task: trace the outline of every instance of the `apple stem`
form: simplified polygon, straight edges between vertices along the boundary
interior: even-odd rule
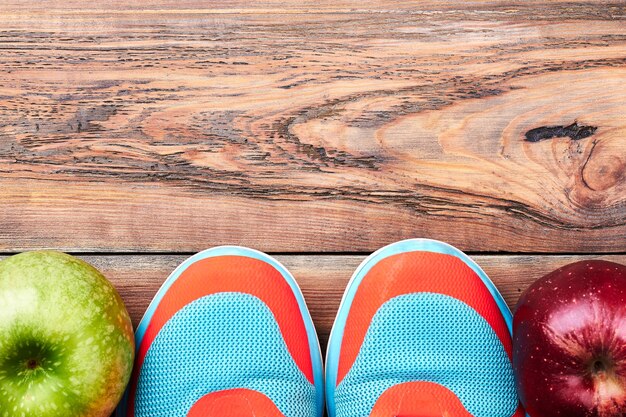
[[[26,365],[28,369],[33,370],[39,367],[39,361],[36,359],[29,359]]]
[[[593,369],[595,373],[599,373],[605,371],[605,367],[604,363],[600,360],[596,360],[593,364]]]

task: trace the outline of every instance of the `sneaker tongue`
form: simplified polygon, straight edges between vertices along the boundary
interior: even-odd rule
[[[472,417],[470,413],[466,410],[455,395],[443,386],[436,384],[422,381],[400,384],[392,387],[382,394],[376,403],[369,417]]]
[[[418,415],[418,412],[417,412],[409,414],[401,413],[394,417],[446,417],[450,416],[450,414],[446,412],[439,412],[431,413],[427,411],[422,410]]]
[[[246,389],[233,389],[210,393],[204,396],[193,405],[187,414],[188,417],[283,417],[283,415],[272,401],[262,393]]]
[[[445,410],[444,406],[432,393],[422,391],[418,393],[407,393],[403,396],[398,405],[398,410],[393,417],[447,417],[452,415]]]
[[[244,396],[234,394],[213,399],[208,407],[200,407],[194,406],[187,415],[187,417],[216,417],[220,416],[239,417],[255,417],[255,412],[252,408],[250,403]]]

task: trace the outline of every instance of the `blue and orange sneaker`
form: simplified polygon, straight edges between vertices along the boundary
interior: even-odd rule
[[[321,417],[323,413],[323,368],[317,335],[300,289],[288,271],[274,259],[260,252],[240,247],[218,247],[196,254],[179,266],[165,282],[150,305],[136,332],[136,364],[125,398],[118,408],[118,416],[139,417],[179,416],[200,417],[248,417],[255,416],[278,417]]]
[[[326,361],[326,395],[329,417],[393,417],[397,416],[430,417],[523,417],[524,413],[518,401],[512,367],[511,314],[502,297],[480,267],[456,248],[437,241],[416,239],[394,243],[381,249],[366,259],[355,272],[346,290],[330,336]]]

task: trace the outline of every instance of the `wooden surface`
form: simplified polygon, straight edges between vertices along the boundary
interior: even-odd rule
[[[120,289],[136,324],[160,284],[187,254],[219,244],[239,244],[278,254],[301,283],[324,344],[347,279],[363,257],[385,244],[411,236],[441,239],[472,253],[493,278],[511,305],[531,281],[568,261],[612,254],[611,259],[626,263],[626,1],[308,1],[226,1],[162,0],[143,2],[55,0],[42,2],[5,0],[0,3],[0,254],[49,247],[81,254],[105,272]]]
[[[106,0],[87,6],[77,1],[30,2],[10,0],[0,3],[0,194],[0,251],[14,251],[46,246],[76,251],[139,252],[196,251],[215,244],[237,243],[272,252],[368,252],[394,240],[417,236],[437,237],[470,251],[591,253],[626,251],[626,2],[399,2],[157,1],[148,10],[125,2]],[[559,130],[576,122],[584,128]]]

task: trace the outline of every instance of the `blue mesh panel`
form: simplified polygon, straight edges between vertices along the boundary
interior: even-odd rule
[[[269,397],[286,417],[312,417],[317,415],[315,388],[301,372],[290,355],[273,315],[267,306],[259,299],[248,294],[236,293],[220,293],[199,299],[187,305],[173,316],[160,331],[149,350],[140,373],[136,396],[136,417],[179,416],[184,417],[195,402],[208,393],[227,389],[244,388],[258,391]]]
[[[415,293],[393,298],[379,308],[371,323],[356,361],[335,392],[336,417],[361,417],[369,415],[376,401],[385,390],[397,384],[414,381],[425,381],[437,383],[454,392],[467,410],[476,417],[510,417],[515,411],[518,404],[512,367],[504,348],[490,325],[473,309],[461,301],[441,294]]]

